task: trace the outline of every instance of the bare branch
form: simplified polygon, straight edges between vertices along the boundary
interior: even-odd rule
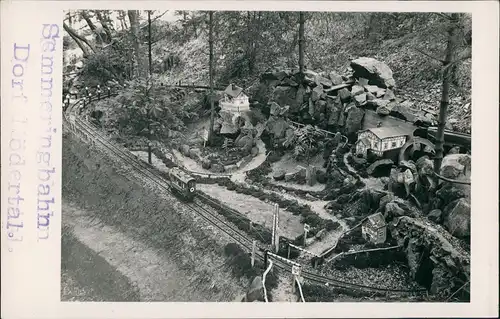
[[[78,45],[82,50],[84,54],[86,57],[89,53],[88,49],[82,44],[86,44],[93,52],[96,52],[95,48],[90,44],[88,40],[81,36],[75,31],[65,23],[63,21],[63,27],[64,29]]]
[[[412,50],[413,50],[428,57],[440,62],[441,64],[445,65],[445,61],[443,60],[430,55],[416,48],[412,48]]]

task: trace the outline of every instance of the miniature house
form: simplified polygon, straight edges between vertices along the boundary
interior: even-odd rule
[[[356,153],[366,157],[369,151],[382,158],[386,152],[399,149],[406,143],[409,134],[408,130],[398,126],[394,126],[392,127],[383,127],[371,128],[363,131],[358,134],[358,139],[356,142]]]
[[[221,109],[221,111],[234,112],[244,112],[249,111],[249,101],[248,96],[244,94],[243,89],[231,83],[224,91],[224,97],[219,101]]]
[[[386,223],[384,217],[381,213],[377,213],[368,217],[366,221],[362,224],[362,235],[364,239],[375,244],[381,244],[385,242],[387,234]]]
[[[251,126],[248,114],[250,110],[249,105],[249,97],[244,93],[242,88],[230,83],[230,85],[225,89],[223,98],[219,102],[220,108],[219,114],[222,119],[222,125],[220,134],[234,134],[241,128],[247,128]]]

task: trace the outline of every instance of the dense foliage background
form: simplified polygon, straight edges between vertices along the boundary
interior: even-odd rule
[[[306,14],[305,31],[305,66],[316,71],[335,71],[342,74],[348,67],[351,59],[363,56],[372,57],[384,62],[392,69],[397,86],[396,93],[419,104],[439,106],[443,67],[449,24],[449,15],[435,13],[356,13],[317,12]],[[65,22],[65,88],[68,89],[76,84],[87,86],[110,83],[122,87],[126,83],[144,75],[148,69],[148,46],[149,34],[147,12],[127,11],[86,10],[68,12]],[[298,67],[298,12],[216,11],[214,15],[214,43],[215,85],[221,87],[233,82],[246,88],[257,82],[263,71],[275,67]],[[208,12],[186,11],[167,12],[153,11],[151,15],[152,70],[158,83],[194,83],[208,85],[209,56],[208,51]],[[453,64],[449,116],[460,122],[458,126],[466,131],[470,128],[471,62],[471,17],[461,13],[459,22],[460,42],[454,53],[459,63]],[[171,19],[163,19],[165,14],[170,15]]]

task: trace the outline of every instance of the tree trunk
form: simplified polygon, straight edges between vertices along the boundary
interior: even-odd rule
[[[84,19],[91,30],[97,37],[97,38],[100,42],[102,44],[106,43],[97,29],[97,28],[91,19],[87,12],[88,11],[82,10],[81,13],[81,15]]]
[[[449,90],[452,73],[454,68],[449,67],[449,65],[452,61],[455,51],[457,43],[457,32],[458,14],[454,13],[450,16],[452,17],[448,31],[448,37],[445,60],[444,63],[445,64],[443,73],[442,92],[438,122],[438,128],[436,136],[434,167],[434,171],[439,174],[443,157],[444,133],[447,117],[447,113],[449,102]]]
[[[151,12],[152,11],[148,10],[148,47],[149,67],[149,75],[151,81],[152,71],[152,60],[151,39]],[[148,160],[149,164],[152,164],[152,148],[151,143],[152,142],[148,143]],[[148,127],[148,131],[151,133],[150,129],[150,127]],[[152,134],[150,134],[149,139],[150,141],[151,139],[151,135]],[[154,83],[150,83],[151,86]]]
[[[132,33],[133,39],[133,45],[136,63],[136,69],[134,73],[141,78],[144,74],[144,70],[143,66],[140,52],[139,33],[139,26],[138,15],[139,15],[137,10],[129,10],[128,15],[130,22],[131,27],[130,28]]]
[[[301,81],[303,81],[304,77],[305,66],[304,65],[304,55],[305,47],[304,49],[305,44],[304,31],[304,27],[305,21],[304,12],[301,11],[299,14],[299,70],[301,78]]]
[[[213,11],[210,11],[209,14],[209,70],[210,92],[210,106],[211,110],[210,115],[210,123],[208,140],[211,143],[213,139],[213,132],[215,111],[214,108],[214,100],[213,75],[214,77],[213,70],[213,15]]]
[[[110,43],[112,40],[112,35],[111,30],[108,25],[105,19],[99,10],[96,10],[96,15],[104,30],[106,34],[107,38],[107,43]]]
[[[63,23],[63,28],[77,44],[83,52],[84,57],[87,57],[90,53],[89,48],[94,52],[95,52],[95,48],[83,37],[77,34],[77,32],[67,25],[68,24]],[[87,48],[85,45],[89,46]]]

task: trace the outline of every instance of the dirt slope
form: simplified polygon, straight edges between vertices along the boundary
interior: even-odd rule
[[[76,139],[65,136],[63,143],[63,199],[76,205],[90,217],[108,227],[108,232],[120,233],[114,243],[99,243],[98,237],[93,239],[94,249],[103,248],[98,254],[109,259],[114,250],[121,251],[126,247],[123,237],[143,251],[147,249],[153,254],[149,258],[157,260],[160,265],[154,265],[154,269],[164,269],[157,281],[171,282],[170,287],[155,286],[158,291],[141,292],[141,301],[151,300],[174,301],[230,301],[242,293],[246,284],[235,279],[226,265],[223,248],[229,241],[222,235],[173,198],[164,198],[131,179],[118,174],[120,166]],[[131,280],[135,286],[144,286],[143,281],[152,281],[152,272],[144,271],[138,272],[130,271],[123,263],[114,265]],[[135,255],[138,265],[142,264],[141,254],[126,253],[122,256],[131,264]],[[73,226],[79,226],[78,233],[84,238],[87,230],[73,221]],[[63,223],[70,223],[69,215],[63,215]],[[93,235],[87,233],[87,240]]]

